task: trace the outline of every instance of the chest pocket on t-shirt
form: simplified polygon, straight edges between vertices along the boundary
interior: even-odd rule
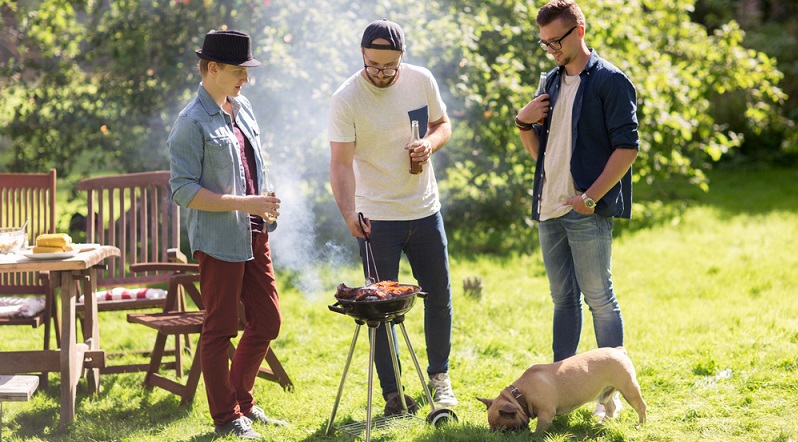
[[[418,109],[409,111],[408,114],[409,118],[408,125],[411,121],[416,120],[419,122],[419,129],[420,137],[422,138],[426,135],[429,121],[429,115],[428,106],[424,106]]]
[[[234,164],[234,159],[232,150],[234,147],[233,142],[227,137],[215,137],[206,140],[206,151],[205,153],[209,160],[209,164],[213,167],[219,169],[225,169],[230,167]]]

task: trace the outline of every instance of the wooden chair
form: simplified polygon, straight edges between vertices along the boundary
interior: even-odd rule
[[[87,203],[86,228],[86,242],[117,246],[121,252],[120,258],[109,262],[108,267],[98,272],[98,293],[119,287],[134,289],[168,285],[173,274],[189,274],[198,270],[196,265],[187,263],[186,257],[180,250],[180,216],[179,207],[171,202],[169,185],[170,171],[158,171],[97,177],[81,180],[76,187],[86,193]],[[150,298],[99,300],[98,312],[155,309],[163,311],[166,299],[162,297],[158,299]],[[148,363],[108,365],[100,373],[116,373],[146,371]],[[180,339],[175,339],[175,361],[168,364],[179,375],[183,373],[182,361],[183,345]],[[168,287],[179,291],[174,293],[178,309],[183,310],[185,299],[182,286]],[[149,354],[149,348],[135,353]],[[199,275],[190,276],[196,281]]]
[[[198,349],[194,353],[194,359],[185,386],[159,375],[161,368],[175,368],[177,377],[183,374],[182,354],[185,348],[192,348],[189,334],[200,334],[204,318],[203,305],[196,284],[199,280],[197,264],[188,264],[184,254],[180,252],[179,208],[170,201],[169,170],[84,179],[78,185],[78,189],[87,192],[87,241],[118,246],[122,256],[111,263],[109,268],[98,277],[98,287],[136,286],[158,284],[168,285],[166,299],[153,300],[103,301],[98,303],[98,311],[115,311],[157,307],[159,312],[136,314],[128,314],[128,322],[145,325],[158,331],[155,344],[150,354],[150,363],[107,366],[100,372],[111,373],[146,371],[144,387],[158,386],[181,396],[181,403],[189,403],[193,398],[200,371]],[[271,350],[266,357],[269,367],[260,367],[259,377],[277,382],[286,389],[292,389],[293,385],[276,356]],[[175,336],[175,361],[163,364],[163,356],[171,351],[164,349],[168,336]],[[184,293],[189,294],[198,311],[188,311]]]
[[[187,381],[183,384],[163,376],[160,372],[163,357],[166,351],[165,347],[168,336],[175,336],[178,342],[181,335],[194,334],[201,335],[202,328],[204,321],[204,306],[199,292],[195,284],[196,278],[191,274],[173,274],[170,279],[163,311],[159,313],[131,313],[127,315],[128,322],[140,324],[151,328],[157,331],[156,341],[151,354],[144,381],[144,388],[149,391],[154,387],[162,388],[181,397],[181,406],[191,403],[194,397],[201,373],[200,352],[200,347],[198,342]],[[187,292],[198,308],[195,312],[179,308],[178,287],[182,287]]]
[[[164,311],[160,313],[128,313],[128,321],[146,326],[156,330],[158,334],[144,382],[145,389],[150,390],[154,387],[159,387],[178,395],[181,399],[180,406],[184,406],[192,402],[195,395],[201,372],[199,339],[200,339],[205,316],[203,303],[199,292],[194,284],[194,275],[176,274],[171,277]],[[160,373],[166,342],[169,336],[187,334],[199,334],[194,357],[186,383],[182,384],[165,376]],[[269,368],[261,366],[257,376],[278,383],[287,391],[293,391],[293,384],[270,346],[265,358]],[[195,311],[178,310],[178,299],[173,295],[181,285],[199,309]],[[228,350],[228,356],[232,360],[236,348],[231,344]],[[239,319],[244,318],[243,304],[239,304]],[[241,319],[241,329],[245,323]]]
[[[0,227],[21,227],[28,219],[27,230],[29,243],[33,244],[39,234],[56,232],[55,216],[56,212],[56,170],[52,169],[47,173],[0,173]],[[56,300],[46,272],[40,273],[27,272],[23,273],[5,273],[0,276],[0,296],[26,296],[31,295],[44,297],[45,309],[33,317],[0,317],[0,325],[27,325],[35,328],[44,325],[44,336],[43,349],[49,349],[51,331],[55,332],[56,348],[60,345],[60,327]],[[47,377],[45,372],[41,380],[41,385],[46,386]]]

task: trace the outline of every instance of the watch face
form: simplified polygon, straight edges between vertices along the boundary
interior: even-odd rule
[[[595,202],[592,200],[587,200],[586,199],[585,204],[587,208],[591,208],[595,207]]]

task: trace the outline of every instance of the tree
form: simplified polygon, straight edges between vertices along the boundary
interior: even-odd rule
[[[361,31],[371,21],[386,16],[404,25],[409,47],[404,61],[428,66],[436,74],[454,126],[453,139],[433,160],[446,203],[444,214],[451,231],[489,238],[502,247],[501,237],[516,242],[531,232],[530,199],[534,162],[523,150],[512,120],[518,109],[535,93],[538,72],[555,67],[537,45],[535,17],[541,2],[454,0],[353,2],[269,1],[89,1],[44,0],[20,3],[0,2],[6,24],[19,34],[19,53],[2,66],[0,155],[11,158],[5,164],[13,170],[39,170],[58,165],[61,176],[79,176],[95,169],[131,171],[166,167],[165,140],[176,114],[194,94],[199,81],[194,53],[207,29],[245,29],[254,37],[254,54],[266,63],[253,71],[246,95],[255,102],[265,147],[277,166],[278,189],[308,210],[300,217],[323,232],[322,239],[344,234],[328,184],[328,147],[325,130],[329,97],[337,86],[363,65],[358,48]],[[779,108],[787,98],[778,85],[783,80],[775,59],[743,47],[744,35],[734,20],[721,23],[711,30],[690,20],[694,0],[582,0],[580,4],[587,17],[587,40],[600,54],[624,70],[637,85],[642,153],[635,164],[635,180],[663,184],[675,176],[687,177],[705,190],[709,184],[703,170],[740,146],[745,128],[790,127]],[[740,103],[742,117],[735,121],[717,119],[712,101],[732,97]]]
[[[164,128],[179,109],[164,98],[177,92],[183,94],[188,81],[196,81],[196,77],[182,75],[184,60],[173,54],[183,54],[191,44],[193,23],[208,21],[205,9],[176,6],[164,7],[154,3],[124,0],[111,2],[76,2],[61,0],[44,0],[31,10],[20,8],[16,25],[20,38],[20,56],[12,59],[4,68],[4,77],[12,79],[4,93],[10,118],[4,121],[4,131],[13,143],[13,155],[9,162],[12,169],[20,171],[40,170],[55,166],[63,176],[98,169],[128,171],[150,170],[164,165],[166,158],[162,148]],[[165,28],[175,32],[164,33]]]
[[[635,180],[663,184],[676,175],[687,177],[703,189],[709,189],[704,170],[741,144],[740,128],[732,128],[716,120],[710,112],[713,96],[741,93],[745,111],[745,124],[753,127],[786,124],[779,108],[787,98],[777,85],[782,78],[772,57],[741,47],[743,35],[736,23],[730,22],[712,33],[690,20],[692,2],[685,0],[584,0],[580,4],[587,19],[587,42],[603,56],[624,70],[636,85],[638,94],[641,146],[641,153],[634,166]],[[462,40],[450,58],[435,62],[444,69],[452,91],[458,99],[454,112],[458,121],[452,143],[458,147],[449,151],[445,189],[450,210],[448,221],[457,228],[471,228],[478,232],[498,232],[491,237],[522,238],[531,223],[530,186],[534,164],[524,152],[512,121],[517,110],[532,97],[537,85],[537,72],[550,70],[554,65],[535,44],[537,31],[534,21],[539,4],[533,6],[523,2],[483,2],[463,0],[449,2],[450,12],[463,39],[450,38],[445,25],[431,24],[432,38],[442,45]]]
[[[782,114],[787,118],[769,126],[745,125],[745,101],[742,92],[731,93],[712,98],[713,104],[712,114],[720,121],[728,124],[745,136],[741,148],[726,161],[746,162],[766,162],[772,164],[784,164],[794,162],[798,148],[798,134],[794,123],[798,116],[798,5],[794,1],[782,0],[757,1],[749,0],[698,0],[690,18],[711,30],[719,29],[735,18],[746,36],[740,46],[763,52],[778,60],[778,68],[785,74],[779,85],[788,96],[783,105]]]

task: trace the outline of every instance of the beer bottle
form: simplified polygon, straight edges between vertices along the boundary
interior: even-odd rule
[[[264,160],[262,172],[262,178],[263,182],[262,191],[262,195],[273,197],[277,195],[271,177],[269,162]],[[277,219],[275,215],[267,212],[264,216],[265,223],[264,224],[264,228],[269,232],[273,232],[277,227]]]
[[[419,124],[418,120],[411,120],[411,127],[412,135],[410,143],[421,140],[419,129]],[[409,172],[412,174],[418,174],[422,172],[422,164],[413,160],[411,155],[409,159],[410,164],[410,168]],[[412,154],[413,150],[409,150],[409,155]]]
[[[539,78],[539,85],[538,89],[535,94],[535,97],[539,96],[546,93],[546,81],[547,75],[545,72],[541,72]],[[539,124],[543,125],[545,122],[545,116],[538,121],[538,125]]]

